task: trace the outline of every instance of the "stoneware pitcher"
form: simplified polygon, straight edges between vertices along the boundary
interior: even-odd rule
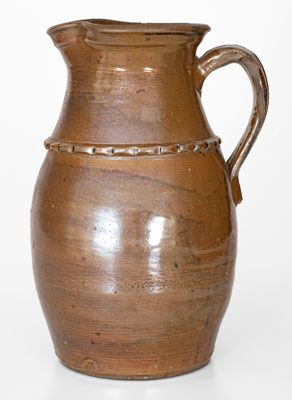
[[[236,220],[236,205],[242,200],[238,173],[264,122],[268,105],[268,86],[265,73],[259,60],[252,52],[240,46],[220,46],[209,51],[199,59],[195,51],[210,27],[206,25],[179,23],[131,23],[107,20],[90,19],[71,22],[52,27],[47,31],[60,51],[68,67],[68,84],[61,114],[53,134],[45,142],[47,154],[38,176],[33,199],[31,225],[33,267],[37,290],[57,355],[66,366],[80,372],[96,376],[129,379],[146,379],[166,377],[186,373],[206,365],[212,355],[218,330],[229,302],[233,282],[237,235]],[[201,89],[206,78],[212,71],[230,63],[239,63],[249,75],[254,92],[254,106],[248,126],[228,161],[224,160],[220,148],[220,138],[215,135],[208,123],[201,102]]]

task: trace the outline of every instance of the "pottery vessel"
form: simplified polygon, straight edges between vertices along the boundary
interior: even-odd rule
[[[268,85],[262,65],[252,52],[240,46],[220,46],[209,51],[199,59],[196,55],[197,48],[209,28],[206,24],[146,24],[101,20],[81,20],[49,28],[48,32],[68,66],[68,85],[61,114],[53,134],[45,142],[47,153],[36,183],[32,207],[31,232],[34,276],[39,297],[58,357],[69,368],[94,376],[130,379],[146,379],[166,377],[186,373],[206,365],[212,355],[218,330],[229,302],[233,282],[237,235],[236,220],[236,206],[241,200],[238,173],[264,122],[268,105]],[[254,90],[254,106],[248,127],[226,163],[220,149],[220,140],[209,126],[201,104],[201,90],[205,79],[212,71],[230,63],[239,63],[247,72]]]

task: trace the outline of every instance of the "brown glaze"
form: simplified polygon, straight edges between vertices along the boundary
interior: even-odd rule
[[[233,281],[236,250],[236,223],[235,206],[241,199],[238,172],[262,125],[267,111],[268,87],[264,71],[259,61],[250,51],[236,46],[220,47],[207,53],[198,60],[195,50],[210,27],[204,25],[178,24],[135,24],[101,20],[87,20],[63,24],[49,29],[49,34],[65,59],[68,69],[68,86],[61,115],[53,134],[44,144],[48,151],[37,181],[32,208],[32,247],[34,272],[38,293],[58,357],[68,367],[90,375],[129,379],[148,379],[178,375],[197,369],[208,363],[213,351],[218,329],[229,302]],[[201,86],[210,72],[231,62],[238,62],[247,72],[254,88],[255,102],[253,113],[246,132],[227,163],[223,160],[219,139],[213,133],[205,117],[200,100]]]

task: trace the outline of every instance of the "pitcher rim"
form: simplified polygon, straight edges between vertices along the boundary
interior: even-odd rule
[[[130,22],[105,19],[83,19],[63,23],[52,26],[47,31],[48,35],[53,35],[57,33],[63,32],[71,28],[77,28],[82,27],[88,30],[91,29],[103,33],[120,33],[165,34],[177,34],[194,36],[195,35],[201,35],[209,31],[210,27],[206,24],[192,23],[156,23]]]

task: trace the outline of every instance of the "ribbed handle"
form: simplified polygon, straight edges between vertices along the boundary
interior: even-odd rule
[[[244,47],[232,45],[233,46],[219,46],[205,53],[198,61],[194,72],[196,85],[200,91],[206,78],[212,71],[232,63],[238,63],[245,69],[250,79],[253,88],[254,96],[254,101],[253,110],[247,127],[239,142],[227,162],[230,174],[232,193],[235,204],[241,203],[242,197],[238,177],[239,171],[244,161],[252,147],[260,131],[265,119],[268,109],[269,93],[268,84],[265,72],[260,61],[254,53]]]

